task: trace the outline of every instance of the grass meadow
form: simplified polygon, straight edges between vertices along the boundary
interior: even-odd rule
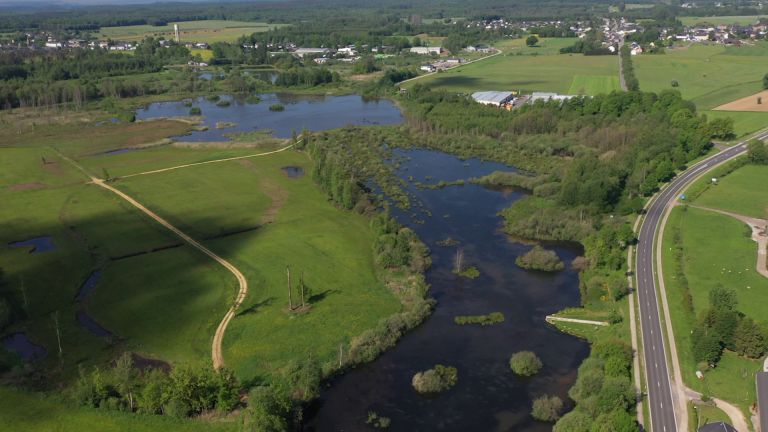
[[[714,111],[700,110],[699,113],[707,115],[710,120],[715,118],[728,117],[734,119],[734,133],[738,139],[745,138],[768,127],[768,112],[724,111]]]
[[[621,91],[620,80],[618,76],[601,76],[575,75],[567,94],[575,95],[573,94],[581,95],[585,94],[590,95],[594,95],[603,93],[607,94],[613,91]]]
[[[584,89],[587,95],[610,86],[614,77],[618,82],[618,61],[616,56],[592,56],[557,54],[561,47],[572,45],[577,38],[542,39],[537,47],[526,47],[523,39],[508,40],[498,45],[505,52],[491,58],[406,83],[403,87],[411,87],[416,84],[428,84],[431,88],[459,92],[470,93],[478,91],[520,91],[527,93],[538,91],[557,92],[566,95],[574,83],[574,77],[579,76],[578,81],[590,83]],[[583,86],[579,84],[578,90]]]
[[[273,222],[262,225],[255,230],[205,241],[205,245],[228,260],[245,274],[249,282],[248,297],[236,317],[230,324],[224,340],[224,358],[242,379],[266,379],[292,359],[311,355],[325,362],[337,357],[339,343],[347,344],[351,338],[374,326],[378,320],[400,310],[401,306],[389,289],[377,281],[370,248],[373,239],[366,218],[341,211],[328,204],[323,194],[307,177],[288,179],[279,168],[286,166],[301,166],[308,175],[313,163],[302,153],[287,151],[282,153],[239,161],[226,162],[119,180],[116,185],[183,229],[204,236],[218,234],[222,226],[231,231],[255,227],[266,213],[271,214]],[[301,269],[305,270],[306,282],[311,289],[312,308],[309,314],[295,315],[287,313],[286,265],[291,265],[293,285],[298,285]]]
[[[712,186],[695,200],[695,205],[722,210],[755,218],[765,219],[768,211],[768,192],[764,187],[768,182],[768,166],[746,165],[720,179],[717,184]]]
[[[695,312],[703,311],[708,303],[708,292],[717,282],[737,290],[739,303],[738,310],[766,325],[767,320],[762,307],[768,299],[768,281],[754,270],[758,245],[745,236],[747,225],[734,218],[708,211],[677,206],[673,209],[667,222],[662,241],[662,255],[665,284],[674,331],[683,379],[690,388],[738,405],[748,417],[748,407],[756,399],[753,372],[762,371],[762,361],[754,361],[726,351],[716,369],[706,372],[705,380],[696,379],[696,362],[692,359],[691,345],[689,336],[696,318],[684,309],[682,302],[682,289],[675,277],[677,273],[674,248],[674,230],[681,226],[684,255],[684,272],[687,278]]]
[[[719,16],[715,17],[680,17],[678,18],[684,26],[694,26],[701,24],[708,26],[715,26],[722,24],[732,25],[736,23],[741,25],[756,24],[760,17],[764,18],[766,16]]]
[[[220,20],[203,20],[203,21],[178,22],[180,29],[180,37],[182,42],[206,42],[210,44],[217,42],[233,42],[242,35],[249,35],[253,33],[266,31],[272,28],[283,26],[279,24],[271,24],[251,22]],[[174,39],[174,23],[169,23],[165,26],[140,25],[134,26],[112,27],[104,27],[95,36],[103,39],[110,38],[114,40],[126,41],[143,39],[147,36],[157,37],[162,36],[168,39]]]
[[[74,407],[36,395],[31,395],[0,386],[0,426],[0,430],[15,431],[60,432],[78,432],[86,430],[93,432],[140,432],[165,431],[192,432],[201,431],[219,432],[240,430],[235,424],[220,421],[210,422],[189,419],[185,420],[177,420],[168,416],[150,415],[131,413],[107,412],[103,410]]]
[[[693,100],[699,110],[708,110],[718,106],[762,91],[762,79],[765,72],[762,67],[768,59],[768,42],[758,42],[754,45],[726,47],[720,45],[695,43],[687,50],[667,50],[665,54],[645,54],[633,57],[635,72],[639,80],[641,90],[657,92],[668,89],[674,89],[680,91],[685,99]],[[680,86],[672,87],[670,83],[674,78]]]

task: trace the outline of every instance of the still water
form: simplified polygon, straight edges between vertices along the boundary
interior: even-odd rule
[[[14,333],[0,339],[0,343],[7,349],[16,352],[21,359],[30,361],[39,359],[46,354],[46,350],[42,347],[31,342],[25,333]]]
[[[187,142],[211,142],[228,141],[224,134],[235,132],[251,132],[257,129],[272,129],[277,138],[290,138],[294,129],[299,134],[304,127],[315,132],[345,126],[349,123],[360,125],[389,125],[401,123],[403,119],[400,111],[391,101],[376,99],[366,99],[358,95],[336,97],[320,95],[266,94],[260,96],[262,100],[254,104],[247,103],[244,96],[221,95],[221,100],[229,100],[232,104],[227,107],[218,107],[215,102],[201,99],[192,100],[192,107],[201,107],[203,124],[210,127],[209,131],[191,133],[191,135],[172,138]],[[154,103],[136,111],[136,118],[143,120],[160,117],[189,116],[190,107],[183,106],[183,101]],[[235,123],[239,126],[220,130],[215,127],[218,122]],[[269,105],[280,104],[285,107],[284,111],[269,111]]]
[[[10,243],[9,246],[14,247],[23,247],[32,246],[28,253],[41,253],[56,250],[55,246],[52,242],[52,238],[48,236],[43,236],[45,237],[40,237],[18,242]]]
[[[589,348],[586,342],[560,332],[545,322],[544,317],[565,308],[579,305],[578,277],[569,264],[581,251],[578,244],[543,244],[548,249],[554,250],[567,266],[565,271],[554,273],[527,271],[516,266],[514,260],[534,246],[514,242],[501,231],[503,219],[496,214],[525,196],[526,191],[513,188],[487,187],[471,184],[467,181],[466,185],[419,191],[414,186],[408,187],[434,216],[429,217],[416,205],[406,212],[393,208],[392,213],[401,223],[414,230],[432,250],[433,267],[425,273],[431,296],[437,300],[437,308],[428,320],[402,339],[397,346],[372,363],[358,366],[321,393],[321,400],[308,415],[306,430],[319,432],[376,430],[365,422],[368,412],[373,411],[392,420],[391,431],[505,431],[550,432],[553,424],[532,420],[530,413],[533,399],[542,395],[556,395],[568,402],[567,391],[574,383],[578,366],[588,356]],[[501,164],[476,160],[460,161],[454,156],[438,152],[413,150],[397,153],[412,160],[400,164],[400,177],[428,184],[483,176],[496,170],[513,171]],[[438,395],[426,396],[418,394],[411,386],[412,376],[437,364],[455,366],[458,370],[457,386]],[[521,378],[513,375],[508,364],[511,354],[523,350],[533,350],[544,362],[543,370],[535,377]],[[456,325],[455,316],[482,315],[501,311],[507,320],[494,326]],[[482,275],[472,280],[451,274],[452,260],[457,247],[463,248],[465,265],[475,265]],[[461,242],[460,246],[440,247],[435,243],[448,237]],[[423,226],[413,220],[426,220]]]

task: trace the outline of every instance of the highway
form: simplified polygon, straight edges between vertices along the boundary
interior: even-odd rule
[[[641,332],[645,369],[647,398],[650,411],[650,428],[645,424],[646,429],[655,432],[677,432],[678,428],[672,394],[672,390],[661,319],[662,313],[657,296],[654,263],[655,238],[666,207],[674,199],[679,199],[680,192],[691,180],[720,163],[737,156],[746,150],[746,144],[742,142],[707,159],[679,174],[648,208],[639,232],[635,266],[637,278],[637,293],[640,312]],[[768,133],[764,133],[755,138],[766,140]]]

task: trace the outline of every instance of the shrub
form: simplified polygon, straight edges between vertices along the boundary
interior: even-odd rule
[[[283,105],[279,104],[274,104],[269,106],[269,110],[272,111],[282,111],[286,108]]]
[[[623,317],[615,310],[612,310],[609,315],[608,314],[607,321],[611,324],[617,324],[623,321]]]
[[[189,114],[192,115],[201,115],[201,108],[199,107],[194,107],[189,110]]]
[[[480,276],[480,272],[479,271],[476,267],[472,266],[466,266],[459,272],[457,272],[454,268],[453,273],[455,274],[473,279],[478,277]]]
[[[499,312],[495,312],[488,315],[474,316],[460,316],[455,318],[455,322],[460,325],[469,324],[473,324],[492,325],[496,323],[503,322],[505,319],[503,314]]]
[[[524,376],[530,376],[538,373],[543,366],[543,364],[539,358],[532,351],[522,351],[514,354],[510,360],[510,367],[516,374]]]
[[[532,418],[543,421],[556,421],[562,416],[563,402],[559,397],[555,396],[549,397],[545,395],[533,401]]]
[[[435,368],[423,372],[419,372],[413,377],[412,382],[413,387],[420,393],[436,393],[450,388],[456,384],[457,378],[457,368],[449,366],[436,365]]]
[[[261,101],[261,98],[257,96],[249,96],[246,100],[247,103],[257,103]]]
[[[216,95],[212,95],[206,98],[208,99],[208,100],[213,102],[218,101],[220,100],[220,96]]]
[[[516,263],[519,266],[527,269],[531,269],[547,271],[556,271],[563,270],[565,266],[554,251],[546,251],[542,246],[537,246],[524,255],[517,258]]]
[[[671,86],[674,87],[678,87],[679,85],[677,80],[676,79],[672,79],[671,82]]]
[[[183,104],[183,106],[188,108],[191,107],[192,107],[192,101],[184,101]]]
[[[231,102],[227,100],[223,100],[216,103],[217,106],[222,107],[227,107],[231,105]]]

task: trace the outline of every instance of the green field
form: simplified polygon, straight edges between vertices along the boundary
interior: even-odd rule
[[[399,311],[402,306],[388,289],[376,280],[370,246],[372,241],[367,219],[340,211],[327,203],[322,193],[307,177],[288,179],[278,168],[285,166],[302,166],[308,173],[313,165],[304,154],[289,151],[260,158],[214,164],[130,178],[116,182],[117,186],[146,204],[178,227],[202,237],[254,227],[269,209],[274,210],[274,224],[265,225],[254,231],[208,240],[204,244],[245,272],[251,289],[239,315],[231,323],[224,339],[224,355],[228,365],[243,379],[267,378],[290,360],[311,354],[325,362],[337,357],[339,342],[348,343],[351,338],[374,326],[380,319]],[[307,283],[312,289],[313,306],[309,314],[294,317],[283,310],[287,305],[285,265],[291,266],[295,284],[302,268],[305,272]]]
[[[768,127],[768,112],[749,112],[727,111],[713,111],[701,110],[699,114],[705,114],[710,120],[715,118],[724,117],[729,117],[734,119],[734,133],[738,139],[744,138],[754,134]]]
[[[102,410],[78,408],[39,396],[19,392],[0,386],[0,426],[0,430],[9,431],[64,432],[78,432],[86,430],[93,432],[137,432],[170,431],[189,432],[202,431],[218,432],[239,430],[235,424],[219,421],[176,420],[167,416],[145,415],[132,413],[106,412]]]
[[[768,208],[768,192],[764,186],[768,183],[768,167],[756,165],[746,165],[718,180],[718,184],[711,187],[695,200],[695,205],[722,210],[755,218],[765,219]]]
[[[678,17],[684,26],[694,26],[700,23],[708,25],[716,26],[720,24],[732,25],[735,23],[742,25],[756,24],[759,18],[763,18],[766,16],[730,16],[708,17]]]
[[[641,90],[657,92],[668,89],[680,90],[684,98],[692,100],[700,110],[708,110],[718,106],[762,91],[762,78],[765,73],[762,67],[768,59],[768,42],[757,42],[754,46],[725,47],[721,45],[705,45],[697,43],[685,50],[667,50],[665,54],[654,55],[646,54],[632,57],[636,75],[639,80]],[[670,83],[674,78],[680,86],[672,87]]]
[[[592,56],[557,54],[560,48],[574,44],[575,38],[542,39],[537,47],[527,47],[522,39],[508,40],[496,46],[503,49],[503,54],[444,72],[430,75],[422,79],[414,80],[403,85],[407,88],[417,84],[427,84],[433,89],[442,89],[450,91],[469,93],[480,91],[520,91],[527,93],[538,91],[557,92],[566,95],[571,88],[575,76],[591,77],[596,76],[600,78],[584,78],[594,90],[612,85],[605,78],[614,76],[618,79],[618,61],[616,56]],[[586,94],[592,94],[589,88],[585,88]],[[519,52],[524,55],[515,55]]]
[[[755,399],[755,384],[751,372],[762,370],[762,361],[754,361],[726,351],[715,369],[706,373],[706,379],[702,381],[695,377],[696,363],[692,358],[691,345],[689,336],[696,318],[684,309],[682,302],[682,290],[675,277],[676,267],[674,251],[674,230],[681,226],[684,252],[684,271],[687,278],[695,312],[703,310],[708,303],[708,292],[717,282],[738,291],[738,310],[764,324],[768,323],[763,306],[768,299],[768,280],[757,273],[754,268],[757,254],[757,244],[745,236],[748,226],[737,219],[717,213],[691,208],[675,207],[669,217],[663,236],[662,255],[664,270],[664,279],[673,325],[683,379],[690,388],[738,405],[748,417],[748,407]]]
[[[209,43],[220,42],[233,42],[242,35],[249,35],[253,33],[266,31],[272,28],[282,26],[282,24],[271,24],[252,22],[221,20],[206,20],[202,21],[178,22],[180,29],[181,42],[205,42]],[[148,36],[162,36],[166,39],[174,39],[174,23],[169,23],[165,26],[140,25],[134,26],[112,27],[104,27],[94,36],[105,39],[109,38],[122,41],[142,39]]]
[[[581,94],[594,95],[603,93],[607,94],[613,91],[621,91],[620,80],[618,76],[595,76],[575,75],[567,94],[575,95],[576,94]]]

